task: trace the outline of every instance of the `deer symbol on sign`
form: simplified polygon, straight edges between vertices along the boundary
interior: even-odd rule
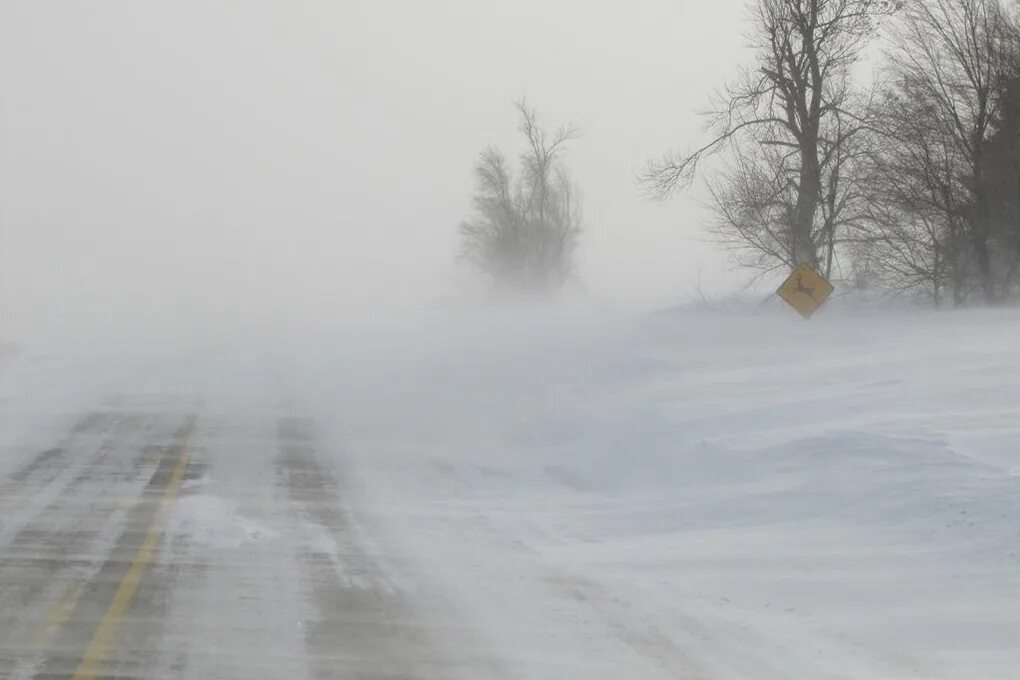
[[[796,281],[796,292],[803,293],[812,299],[816,301],[814,295],[815,288],[806,286],[803,281],[803,275],[798,273]]]

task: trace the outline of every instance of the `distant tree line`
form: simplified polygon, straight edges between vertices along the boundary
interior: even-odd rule
[[[651,163],[642,180],[656,197],[665,198],[690,184],[701,162],[713,154],[721,160],[707,175],[714,234],[738,253],[742,263],[768,273],[807,262],[828,277],[921,296],[936,304],[1001,303],[1020,299],[1020,25],[1014,4],[996,0],[761,0],[753,5],[752,37],[756,60],[723,90],[709,116],[710,137],[702,144]],[[883,38],[884,52],[874,81],[863,84],[858,77],[865,48]]]

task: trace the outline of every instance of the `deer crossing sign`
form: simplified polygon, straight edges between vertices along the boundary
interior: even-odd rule
[[[805,318],[809,318],[813,314],[824,304],[833,291],[833,287],[827,280],[808,265],[804,264],[797,267],[779,288],[776,293]]]

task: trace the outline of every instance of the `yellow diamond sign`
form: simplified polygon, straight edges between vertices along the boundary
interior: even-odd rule
[[[808,265],[804,264],[797,267],[786,281],[779,287],[777,294],[807,319],[824,304],[833,291],[833,287],[827,280]]]

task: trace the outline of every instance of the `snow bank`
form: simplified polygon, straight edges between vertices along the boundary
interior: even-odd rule
[[[689,651],[709,677],[1009,677],[1020,665],[1020,584],[1020,314],[1010,309],[943,313],[837,304],[808,323],[778,305],[743,310],[673,310],[637,320],[491,318],[476,327],[425,326],[387,341],[345,345],[337,366],[313,368],[324,421],[335,421],[338,441],[358,462],[363,504],[406,550],[421,558],[506,649],[540,643],[490,613],[500,607],[542,629],[549,611],[541,606],[513,609],[514,597],[486,589],[493,577],[519,597],[555,602],[567,591],[549,587],[549,570],[605,589],[634,608],[627,616],[682,642],[701,629],[704,637]],[[582,633],[561,642],[586,648]]]

